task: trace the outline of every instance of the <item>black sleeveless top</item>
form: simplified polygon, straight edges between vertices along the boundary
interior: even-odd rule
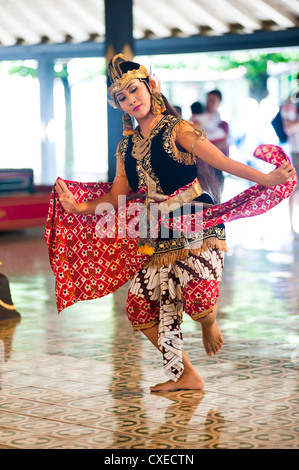
[[[171,140],[174,128],[178,124],[183,121],[168,114],[157,124],[151,132],[151,147],[141,162],[136,160],[132,155],[135,136],[129,136],[124,138],[121,142],[119,148],[120,152],[125,164],[125,169],[129,184],[133,191],[137,192],[139,188],[145,185],[144,175],[140,168],[141,164],[149,175],[157,184],[157,192],[167,195],[169,195],[181,187],[193,181],[197,176],[197,169],[195,163],[195,158],[186,152],[174,149]],[[142,138],[137,129],[137,139]]]
[[[165,195],[170,195],[180,188],[192,182],[197,176],[196,158],[184,150],[177,147],[175,141],[177,131],[187,122],[170,115],[163,117],[155,127],[151,130],[151,145],[147,153],[142,160],[137,160],[132,156],[132,152],[135,138],[140,139],[142,138],[137,128],[134,135],[127,136],[119,143],[119,153],[124,163],[127,178],[129,185],[135,193],[142,187],[146,185],[145,178],[142,167],[146,172],[156,183],[156,192]],[[192,239],[191,244],[209,239],[215,241],[214,246],[217,239],[225,241],[225,232],[224,225],[223,224],[205,230]],[[176,246],[174,247],[172,234],[167,240],[159,238],[155,254],[168,252],[171,244],[171,251],[175,250],[179,250],[186,246],[186,241],[181,237],[176,239]],[[197,201],[213,203],[212,199],[209,194],[204,193],[195,200]],[[201,251],[205,249],[210,244],[203,243]],[[221,242],[221,247],[225,244]]]

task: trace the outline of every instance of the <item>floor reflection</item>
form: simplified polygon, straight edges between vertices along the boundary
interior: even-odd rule
[[[226,260],[219,304],[219,323],[224,336],[224,347],[219,355],[209,358],[203,350],[200,327],[187,317],[184,321],[183,330],[186,352],[206,382],[205,391],[150,393],[149,385],[163,381],[162,358],[142,334],[133,332],[125,314],[126,286],[103,299],[77,304],[57,315],[54,296],[54,281],[50,268],[42,230],[0,234],[1,271],[9,278],[14,303],[21,314],[20,322],[0,322],[0,342],[2,346],[0,406],[0,448],[74,448],[137,449],[298,448],[297,416],[299,347],[298,322],[299,239],[289,232],[287,207],[282,204],[270,212],[265,220],[258,217],[228,224],[229,251]]]
[[[5,321],[1,321],[0,324],[0,392],[2,389],[2,385],[1,366],[11,358],[13,347],[13,340],[16,328],[22,319],[18,318],[13,320]]]

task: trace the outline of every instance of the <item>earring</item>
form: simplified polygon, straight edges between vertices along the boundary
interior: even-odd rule
[[[166,109],[164,101],[161,93],[153,91],[151,95],[151,112],[156,115],[163,113]]]
[[[134,133],[133,122],[132,117],[127,113],[125,113],[122,118],[123,122],[123,135],[131,135]]]

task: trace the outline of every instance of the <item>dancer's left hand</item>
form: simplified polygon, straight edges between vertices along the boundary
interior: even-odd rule
[[[267,174],[265,174],[263,185],[269,187],[281,184],[287,183],[290,178],[296,174],[296,173],[295,169],[286,162],[274,170]]]

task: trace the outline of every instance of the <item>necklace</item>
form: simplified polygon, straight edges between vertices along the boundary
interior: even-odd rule
[[[142,138],[138,139],[138,128],[135,129],[134,134],[134,142],[132,151],[132,155],[135,159],[139,161],[143,159],[150,149],[152,136],[151,134],[155,126],[161,121],[160,117],[159,116],[159,121],[155,120],[146,138]]]

